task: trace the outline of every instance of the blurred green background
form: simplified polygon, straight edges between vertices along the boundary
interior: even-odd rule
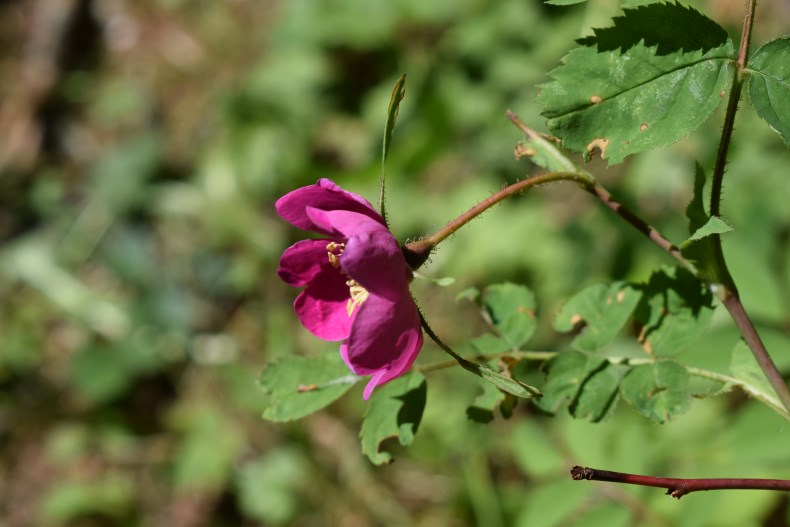
[[[402,241],[432,232],[479,200],[534,170],[511,154],[520,134],[503,117],[508,107],[541,130],[536,88],[576,39],[618,14],[617,0],[594,0],[568,8],[551,7],[534,0],[4,0],[0,4],[0,526],[153,526],[322,525],[523,526],[593,525],[780,526],[790,522],[787,496],[762,492],[713,492],[671,501],[659,490],[571,482],[567,470],[575,464],[677,477],[729,476],[790,478],[790,425],[740,394],[696,401],[688,414],[665,426],[652,425],[623,406],[613,419],[598,425],[543,415],[526,403],[511,418],[484,425],[468,422],[464,411],[481,389],[461,370],[430,373],[427,413],[412,448],[395,450],[395,463],[376,468],[361,455],[357,436],[364,407],[359,386],[326,410],[295,423],[274,425],[261,420],[262,395],[254,382],[267,361],[289,354],[311,355],[337,347],[313,338],[293,317],[291,305],[297,291],[279,282],[274,271],[283,248],[303,237],[274,215],[273,201],[288,191],[326,176],[375,202],[386,104],[395,79],[407,72],[407,90],[390,155],[388,208],[393,231]],[[533,349],[565,350],[569,339],[551,331],[551,320],[564,299],[591,282],[616,279],[644,279],[667,258],[572,186],[559,185],[526,195],[485,214],[442,246],[424,273],[457,278],[448,289],[417,280],[414,294],[436,331],[460,349],[485,328],[471,304],[454,301],[458,291],[507,279],[524,283],[538,295],[541,327]],[[736,229],[724,246],[746,303],[782,369],[790,369],[788,247],[790,236],[790,156],[779,139],[742,104],[731,156],[723,209]],[[691,193],[693,159],[711,167],[722,116],[720,112],[693,137],[610,169],[595,161],[590,167],[612,191],[676,241],[685,238],[683,211]],[[737,335],[725,313],[717,311],[709,333],[679,360],[724,371]],[[787,32],[788,2],[768,1],[760,4],[754,42],[758,45]],[[737,36],[743,2],[710,0],[692,3]],[[419,359],[427,363],[445,358],[429,343]]]

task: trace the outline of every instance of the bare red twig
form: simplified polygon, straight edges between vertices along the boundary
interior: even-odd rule
[[[721,490],[730,489],[745,489],[790,491],[790,480],[742,478],[706,478],[688,479],[655,477],[595,469],[587,467],[575,466],[570,470],[573,480],[592,480],[663,488],[667,489],[667,494],[678,499],[687,494],[697,491]]]

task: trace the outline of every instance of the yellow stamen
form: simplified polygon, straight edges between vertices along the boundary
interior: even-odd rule
[[[339,260],[346,245],[342,243],[330,242],[326,247],[329,263],[335,268],[339,268],[340,264]]]
[[[352,278],[345,283],[349,286],[350,298],[347,303],[346,310],[349,317],[352,315],[355,308],[362,305],[369,295],[368,291],[357,283]]]

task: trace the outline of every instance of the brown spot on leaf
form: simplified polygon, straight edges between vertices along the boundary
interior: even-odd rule
[[[581,316],[577,314],[575,314],[571,317],[570,321],[572,325],[575,325],[581,323],[583,320]]]
[[[537,151],[533,148],[520,143],[515,146],[514,152],[516,159],[519,160],[524,157],[528,157],[530,158],[536,155]]]
[[[618,304],[622,303],[623,299],[624,299],[625,293],[624,291],[619,291],[616,296],[616,299]]]
[[[640,131],[644,131],[648,129],[649,127],[650,126],[646,123],[642,123],[639,128]]]
[[[593,95],[590,97],[590,101],[591,103],[596,105],[601,103],[603,99],[602,98],[601,96],[597,95]]]
[[[719,95],[721,99],[722,98],[723,98],[725,94],[725,90],[721,90]]]
[[[315,384],[311,384],[307,385],[301,384],[297,387],[297,392],[299,393],[303,393],[313,391],[317,389],[319,385]]]
[[[598,149],[602,158],[605,157],[606,148],[607,148],[611,140],[607,138],[596,138],[587,145],[587,153],[593,154],[596,149]]]

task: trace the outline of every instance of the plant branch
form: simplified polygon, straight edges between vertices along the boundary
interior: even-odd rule
[[[593,480],[663,488],[667,489],[667,494],[678,499],[687,494],[698,491],[733,489],[750,489],[767,490],[790,491],[790,480],[771,479],[735,478],[711,478],[689,479],[667,478],[655,477],[625,473],[595,469],[587,467],[575,466],[570,471],[573,480]]]
[[[735,120],[743,84],[743,72],[748,66],[748,55],[755,10],[756,0],[747,0],[746,13],[744,19],[738,57],[736,63],[722,132],[713,173],[710,202],[710,215],[715,216],[720,216],[721,197],[727,154],[731,140]]]

